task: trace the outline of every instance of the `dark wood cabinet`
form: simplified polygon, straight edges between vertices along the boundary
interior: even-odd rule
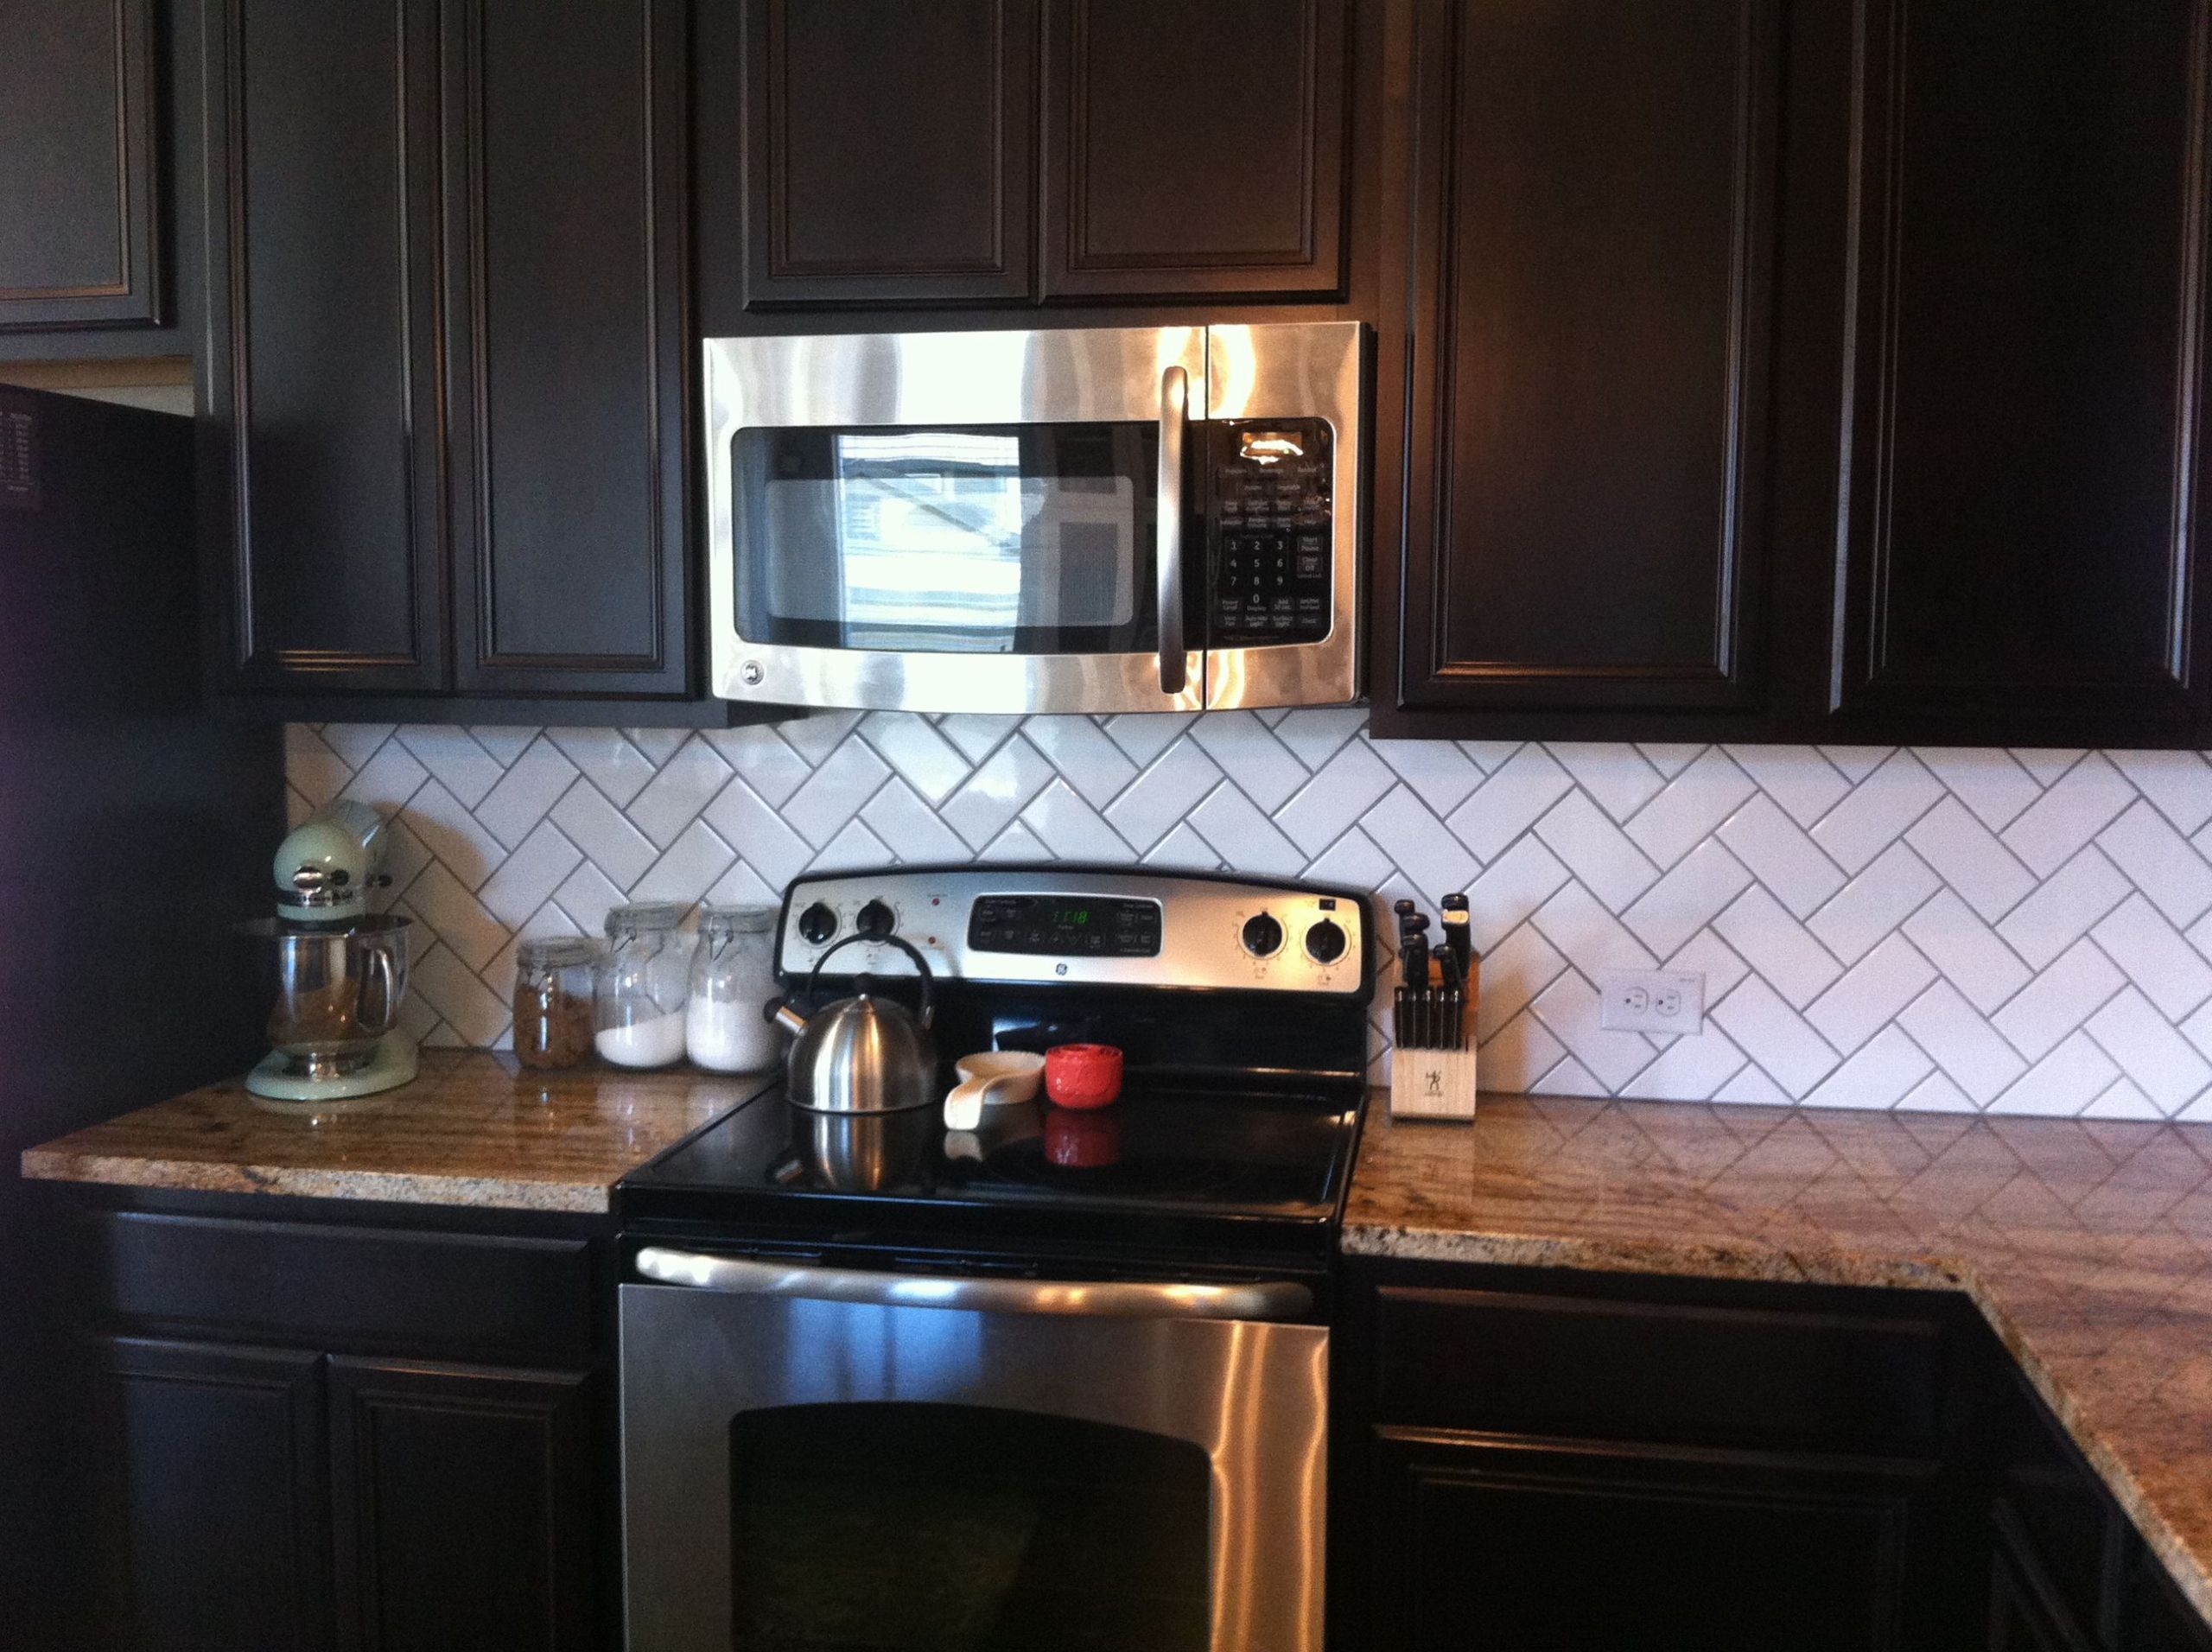
[[[1032,237],[1035,141],[1036,0],[946,0],[925,7],[886,7],[875,0],[747,0],[743,19],[747,301],[753,308],[825,302],[971,302],[1027,299],[1034,288]],[[706,88],[703,97],[729,96],[730,88]]]
[[[327,1518],[322,1360],[312,1351],[116,1336],[100,1340],[94,1351],[93,1416],[104,1542],[99,1597],[105,1630],[116,1645],[162,1652],[284,1652],[329,1647],[330,1556],[320,1536]]]
[[[1338,1327],[1337,1497],[1332,1538],[1332,1645],[1597,1652],[1656,1647],[1948,1649],[1968,1642],[1981,1602],[1965,1600],[1960,1579],[1979,1565],[1959,1520],[1963,1319],[1944,1298],[1619,1279],[1519,1269],[1356,1263]]]
[[[224,254],[209,267],[211,413],[223,463],[202,521],[207,542],[228,550],[223,607],[226,685],[247,689],[312,685],[323,691],[438,690],[448,682],[444,496],[438,372],[436,26],[435,0],[211,0],[206,20],[211,154],[209,215]]]
[[[453,686],[466,696],[682,695],[690,684],[690,563],[686,531],[690,442],[683,302],[685,129],[683,9],[663,0],[607,0],[551,7],[533,0],[445,0],[443,200],[452,533],[450,585],[456,642]]]
[[[1756,620],[1770,560],[1765,500],[1783,0],[1579,0],[1534,9],[1483,0],[1416,0],[1411,10],[1413,201],[1404,234],[1414,296],[1403,575],[1397,586],[1395,673],[1378,727],[1404,711],[1729,708],[1752,705],[1764,685]]]
[[[0,332],[152,326],[165,320],[162,172],[156,148],[162,130],[156,62],[156,0],[79,0],[11,8],[0,64]]]
[[[378,1652],[442,1652],[456,1646],[564,1652],[594,1643],[594,1508],[585,1375],[504,1370],[496,1368],[337,1357],[330,1362],[332,1466],[340,1646]]]
[[[1341,287],[1346,22],[1344,0],[1048,0],[1045,86],[1044,295],[1058,296],[1332,295]]]
[[[501,707],[618,701],[634,717],[694,692],[694,596],[689,534],[684,15],[678,0],[600,0],[553,8],[511,0],[377,0],[363,5],[210,0],[207,35],[211,144],[213,449],[205,508],[218,594],[220,684],[244,696],[318,696],[327,712],[496,715]]]
[[[1926,1611],[1908,1582],[1937,1522],[1932,1469],[1785,1456],[1656,1448],[1638,1451],[1384,1429],[1376,1446],[1374,1546],[1381,1600],[1372,1629],[1375,1647],[1497,1649],[1499,1652],[1623,1652],[1655,1647],[1789,1648],[1792,1652],[1859,1652],[1931,1642],[1908,1627]]]
[[[702,305],[741,269],[744,308],[758,310],[823,305],[976,307],[1102,300],[1333,297],[1344,287],[1348,0],[949,0],[927,7],[891,8],[870,0],[747,0],[737,31],[713,14],[700,18]],[[742,59],[743,119],[732,121],[704,65]],[[741,175],[744,246],[733,247],[722,202],[735,204]]]
[[[1849,720],[1890,718],[2011,740],[2036,726],[2116,744],[2130,731],[2166,741],[2202,737],[2212,674],[2211,592],[2196,562],[2202,440],[2208,8],[2202,0],[2153,0],[2118,7],[2006,4],[2004,0],[1878,1],[1866,8],[1854,116],[1859,213],[1852,228],[1847,423],[1840,464],[1842,591],[1833,703]]]
[[[2189,1604],[2012,1358],[1966,1299],[1948,1294],[1642,1277],[1535,1268],[1353,1260],[1347,1267],[1332,1357],[1332,1646],[1345,1652],[1454,1648],[1474,1652],[1593,1652],[1656,1647],[1915,1649],[2008,1652],[2209,1652],[2212,1627]]]
[[[102,1467],[90,1532],[112,1640],[166,1652],[443,1652],[458,1648],[578,1652],[613,1644],[612,1335],[597,1266],[601,1240],[569,1218],[518,1219],[518,1232],[464,1212],[455,1230],[423,1226],[424,1212],[332,1222],[328,1210],[272,1219],[235,1214],[236,1199],[219,1212],[130,1210],[87,1212],[73,1237],[86,1274],[77,1310],[94,1333],[87,1457]]]

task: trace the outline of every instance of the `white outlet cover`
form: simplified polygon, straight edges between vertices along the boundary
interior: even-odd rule
[[[1612,969],[1600,972],[1600,1026],[1611,1030],[1693,1035],[1702,1032],[1704,981],[1702,973]]]

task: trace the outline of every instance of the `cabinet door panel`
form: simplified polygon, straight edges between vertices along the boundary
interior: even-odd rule
[[[1780,0],[1571,0],[1535,8],[1486,0],[1421,0],[1415,11],[1415,346],[1399,705],[1417,708],[1722,708],[1751,702],[1760,683],[1750,632],[1766,556],[1764,506]]]
[[[309,1352],[118,1337],[99,1344],[95,1427],[107,1475],[101,1528],[113,1631],[123,1644],[169,1652],[298,1652],[330,1644],[321,1357]]]
[[[237,686],[311,689],[428,689],[444,684],[443,515],[435,317],[435,7],[431,0],[209,0],[210,214],[220,254],[210,259],[210,345],[219,478],[207,524],[211,543],[229,545],[227,675]]]
[[[333,1491],[341,1646],[369,1652],[446,1652],[457,1646],[558,1652],[595,1645],[590,1439],[583,1375],[334,1357],[330,1363]]]
[[[2204,592],[2190,569],[2201,419],[2207,13],[2205,0],[2146,0],[2124,6],[2018,5],[2005,0],[1878,0],[1866,8],[1857,122],[1861,207],[1853,246],[1855,306],[1842,534],[1845,601],[1833,703],[1847,713],[1890,711],[2005,720],[1993,732],[2018,740],[2023,718],[2135,717],[2151,736],[2206,708]]]
[[[886,6],[878,0],[746,0],[747,308],[826,302],[912,302],[1028,298],[1032,290],[1033,92],[1037,23],[1035,0],[935,0],[928,6]]]
[[[162,319],[154,57],[154,0],[83,0],[73,4],[35,4],[10,9],[6,50],[0,53],[0,330],[158,324]]]
[[[688,680],[683,322],[683,12],[677,0],[604,0],[550,7],[532,0],[455,0],[447,9],[445,150],[457,688],[496,694],[682,693]]]
[[[1049,125],[1045,285],[1047,295],[1332,293],[1340,289],[1345,22],[1344,0],[1052,0],[1050,15],[1046,104]]]
[[[1935,1528],[1926,1475],[1899,1467],[1848,1466],[1837,1460],[1658,1451],[1602,1452],[1384,1430],[1376,1441],[1376,1646],[1495,1652],[1637,1652],[1654,1647],[1770,1649],[1772,1652],[1859,1652],[1921,1643],[1909,1627],[1922,1619],[1910,1551]]]

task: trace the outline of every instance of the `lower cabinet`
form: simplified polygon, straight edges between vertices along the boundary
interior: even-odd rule
[[[329,1646],[329,1566],[327,1509],[323,1359],[310,1351],[112,1337],[96,1344],[91,1414],[94,1452],[102,1470],[94,1517],[99,1565],[95,1592],[105,1640],[116,1647],[264,1652]]]
[[[1910,1644],[1903,1626],[1925,1612],[1926,1581],[1914,1559],[1939,1528],[1932,1467],[1662,1447],[1642,1451],[1382,1429],[1376,1443],[1373,1540],[1382,1597],[1371,1628],[1376,1647],[1514,1649],[1514,1652],[1591,1652],[1608,1648],[1789,1648],[1795,1652],[1854,1652]]]
[[[97,1216],[86,1252],[105,1258],[103,1274],[90,1282],[86,1456],[96,1490],[88,1515],[98,1645],[185,1652],[589,1652],[619,1638],[612,1571],[612,1350],[594,1299],[591,1239],[129,1211]]]
[[[111,1574],[103,1592],[114,1611],[108,1630],[118,1645],[154,1649],[373,1649],[377,1652],[442,1652],[456,1648],[579,1649],[595,1643],[593,1469],[588,1374],[331,1356],[284,1350],[120,1337],[100,1341],[98,1417],[114,1454],[102,1519]]]

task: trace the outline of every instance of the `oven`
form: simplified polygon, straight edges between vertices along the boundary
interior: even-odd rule
[[[941,1270],[893,1254],[835,1261],[666,1242],[638,1248],[620,1291],[628,1644],[638,1652],[887,1652],[947,1648],[1003,1652],[1144,1647],[1147,1652],[1317,1652],[1321,1643],[1328,1331],[1317,1310],[1318,1279],[1068,1274],[1050,1268]]]
[[[721,338],[703,343],[711,678],[719,697],[788,706],[1003,713],[1163,711],[1344,702],[1359,696],[1363,328],[1357,322]]]

